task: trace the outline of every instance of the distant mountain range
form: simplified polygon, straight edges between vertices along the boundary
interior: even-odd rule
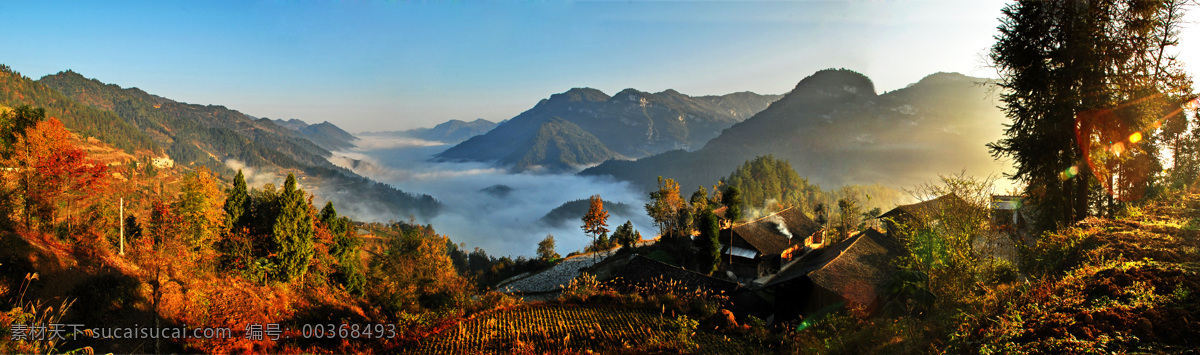
[[[308,140],[329,151],[335,151],[348,149],[355,146],[354,142],[358,140],[358,138],[327,121],[317,124],[311,125],[301,120],[296,119],[284,120],[276,119],[272,121],[278,125],[300,133]]]
[[[854,71],[829,69],[820,71],[804,79],[790,92],[753,117],[734,125],[696,151],[676,150],[634,161],[612,160],[582,171],[580,175],[609,176],[632,182],[648,190],[654,188],[658,176],[674,178],[686,189],[709,186],[747,160],[767,154],[786,160],[803,176],[824,186],[879,183],[890,187],[908,187],[937,178],[937,174],[957,173],[962,170],[979,175],[1002,171],[1003,166],[992,159],[984,145],[1000,137],[1005,119],[986,80],[953,73],[936,73],[908,87],[879,95],[868,78]]]
[[[566,171],[612,159],[634,159],[674,149],[690,149],[698,147],[719,134],[722,130],[755,114],[781,96],[777,95],[762,95],[746,92],[717,96],[692,97],[670,90],[658,93],[647,93],[628,88],[611,97],[596,89],[576,88],[541,101],[534,107],[481,135],[469,139],[437,155],[437,159],[445,161],[490,161],[517,171],[533,170]]]
[[[472,137],[486,133],[498,125],[497,123],[480,118],[470,122],[459,120],[451,120],[437,125],[431,128],[419,128],[402,131],[369,132],[364,134],[376,136],[405,137],[414,138],[434,142],[439,142],[452,145],[460,143]]]
[[[203,165],[227,177],[233,176],[228,163],[235,160],[259,171],[281,174],[294,173],[305,178],[306,189],[323,199],[334,201],[349,214],[401,219],[410,215],[433,217],[441,206],[429,195],[413,195],[367,179],[330,163],[328,150],[308,139],[308,134],[283,127],[268,119],[257,119],[222,106],[186,104],[150,94],[136,88],[125,89],[113,84],[105,84],[72,71],[62,72],[33,81],[0,65],[0,105],[17,106],[25,104],[48,108],[48,115],[59,117],[71,130],[84,135],[91,135],[134,154],[166,154],[179,165]],[[307,126],[310,131],[323,135],[337,136],[344,132],[330,124]]]

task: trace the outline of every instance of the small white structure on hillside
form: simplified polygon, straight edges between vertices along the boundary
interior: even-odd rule
[[[152,159],[151,164],[155,167],[161,169],[172,168],[174,165],[174,161],[168,157],[156,157]]]

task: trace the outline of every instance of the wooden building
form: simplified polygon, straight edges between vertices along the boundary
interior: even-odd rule
[[[746,223],[722,230],[719,238],[721,245],[722,267],[743,283],[775,273],[792,257],[801,255],[807,241],[811,243],[811,237],[820,230],[820,226],[809,218],[798,208],[790,208],[774,214]]]
[[[891,262],[903,254],[903,249],[896,240],[873,228],[869,228],[835,244],[814,250],[787,265],[758,291],[762,298],[769,301],[773,307],[774,320],[778,322],[829,311],[845,305],[853,305],[871,312],[880,310],[886,297],[885,286],[897,270]]]

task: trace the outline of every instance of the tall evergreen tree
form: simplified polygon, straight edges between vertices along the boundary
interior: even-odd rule
[[[722,195],[722,203],[727,207],[726,216],[731,222],[736,222],[742,218],[742,204],[743,204],[740,190],[737,187],[730,185]]]
[[[228,192],[224,208],[226,215],[227,229],[234,230],[240,228],[244,225],[243,219],[247,214],[250,204],[249,193],[245,177],[240,168],[234,178],[233,186]]]
[[[1001,140],[988,145],[994,157],[1013,159],[1017,169],[1011,176],[1025,184],[1029,200],[1040,212],[1043,229],[1080,220],[1096,209],[1089,205],[1092,186],[1107,185],[1111,197],[1114,180],[1133,188],[1145,188],[1159,168],[1156,140],[1149,136],[1179,105],[1190,83],[1175,59],[1163,54],[1177,42],[1180,5],[1184,0],[1146,1],[1124,0],[1095,1],[1021,1],[1004,8],[997,42],[991,50],[991,59],[1001,75],[999,86],[1006,90],[1001,96],[1006,114],[1012,121]]]
[[[297,187],[296,177],[290,173],[285,182],[284,187],[279,196],[279,212],[274,225],[272,234],[279,248],[278,252],[279,278],[287,283],[301,278],[306,274],[309,262],[314,254],[313,238],[314,239],[313,217],[309,210],[305,192]]]
[[[694,240],[699,250],[698,256],[699,272],[706,274],[711,274],[716,270],[719,265],[720,255],[720,245],[718,240],[720,229],[716,216],[710,211],[706,210],[700,215],[697,225],[700,235]]]

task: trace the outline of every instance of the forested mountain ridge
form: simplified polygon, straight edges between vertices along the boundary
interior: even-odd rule
[[[609,161],[584,171],[581,175],[609,175],[651,189],[658,176],[675,177],[684,186],[710,185],[721,177],[718,172],[732,171],[742,162],[761,155],[771,154],[790,163],[799,172],[814,182],[826,186],[879,183],[894,187],[909,186],[936,178],[938,173],[950,173],[965,170],[983,175],[1000,170],[1002,166],[992,159],[983,143],[993,141],[1000,136],[1004,118],[984,80],[953,73],[936,73],[908,87],[879,95],[870,79],[854,71],[826,69],[803,79],[796,88],[755,116],[734,125],[695,152],[677,150],[633,161]]]
[[[762,95],[746,92],[717,96],[690,97],[671,90],[651,94],[628,88],[612,96],[592,88],[575,88],[540,101],[536,106],[501,124],[485,134],[471,138],[437,155],[441,160],[493,161],[516,170],[543,168],[562,170],[612,159],[638,158],[674,149],[691,149],[702,145],[726,128],[762,110],[780,95]],[[575,134],[561,141],[559,145],[577,147],[581,150],[598,154],[559,160],[555,155],[537,156],[523,153],[544,142],[537,140],[537,132],[549,129],[563,129],[563,121],[579,128],[584,134]]]
[[[128,125],[136,133],[125,136],[146,137],[147,145],[163,147],[166,154],[181,165],[203,165],[229,178],[233,172],[229,165],[233,159],[260,172],[283,175],[296,173],[319,199],[332,201],[345,206],[345,210],[358,218],[402,219],[408,216],[432,217],[438,213],[439,205],[431,196],[410,194],[362,177],[328,162],[329,151],[306,139],[303,134],[277,125],[270,119],[257,119],[222,106],[186,104],[150,94],[136,88],[124,89],[114,84],[105,84],[71,71],[64,71],[21,86],[4,85],[5,92],[23,93],[39,88],[48,95],[59,97],[58,102],[67,102],[79,112],[93,112],[97,116],[111,115],[112,126]],[[69,129],[86,132],[87,127],[72,123],[77,118],[65,114],[63,121]],[[39,105],[38,101],[15,101],[7,105]]]
[[[150,94],[136,88],[124,89],[114,84],[105,84],[72,71],[65,71],[42,78],[38,81],[81,103],[99,109],[110,110],[153,137],[161,145],[167,147],[167,154],[181,164],[201,163],[216,171],[226,171],[225,160],[236,159],[250,166],[260,167],[297,168],[310,165],[330,166],[324,159],[328,151],[301,137],[293,131],[276,125],[271,120],[258,120],[222,106],[185,104]]]
[[[146,151],[157,155],[164,150],[151,137],[109,110],[93,108],[79,103],[42,83],[23,76],[4,65],[0,65],[0,105],[14,107],[25,105],[44,108],[48,116],[56,117],[77,133],[86,136],[93,136],[128,152]]]

